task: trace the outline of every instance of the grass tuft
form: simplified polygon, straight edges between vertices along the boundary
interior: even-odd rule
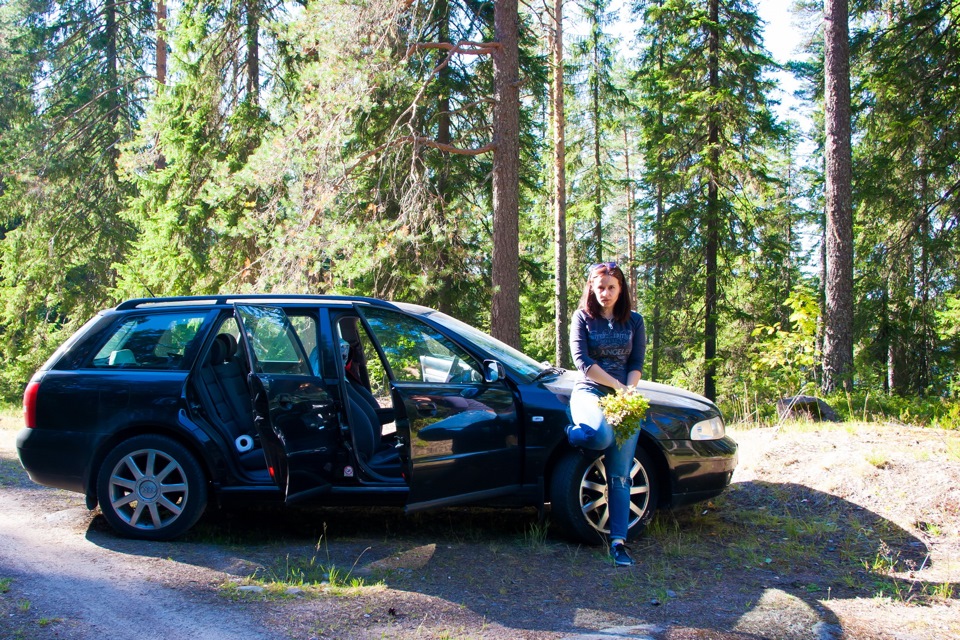
[[[542,550],[546,545],[549,527],[548,523],[546,521],[530,523],[525,529],[523,536],[525,545],[530,548],[536,550]]]

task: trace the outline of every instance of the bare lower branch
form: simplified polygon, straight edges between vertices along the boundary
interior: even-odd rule
[[[396,138],[364,153],[347,169],[344,177],[348,176],[356,167],[371,157],[391,147],[403,144],[411,144],[433,148],[456,155],[476,156],[493,151],[496,147],[496,143],[490,143],[474,149],[466,149],[439,142],[425,136],[409,135]]]
[[[362,154],[346,169],[334,188],[337,192],[353,171],[365,161],[379,153],[391,147],[406,144],[420,145],[437,149],[444,152],[457,155],[476,156],[496,150],[496,143],[490,143],[474,149],[466,149],[439,142],[427,137],[414,135],[409,135],[396,138]],[[314,224],[320,215],[323,206],[317,206],[311,219],[311,224]]]
[[[462,40],[456,43],[436,42],[430,42],[416,43],[409,46],[406,54],[408,58],[412,53],[423,50],[444,50],[449,51],[451,55],[457,53],[467,55],[488,55],[492,53],[501,46],[496,42],[475,42]]]

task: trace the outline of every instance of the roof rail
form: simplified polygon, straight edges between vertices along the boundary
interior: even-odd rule
[[[317,294],[279,294],[222,294],[191,296],[178,296],[128,299],[122,302],[116,306],[115,310],[128,310],[146,307],[200,305],[227,305],[237,301],[264,302],[273,301],[282,302],[309,302],[313,301],[334,302],[354,302],[381,304],[390,302],[367,297]]]

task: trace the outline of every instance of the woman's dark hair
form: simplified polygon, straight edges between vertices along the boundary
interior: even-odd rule
[[[590,318],[600,318],[603,310],[592,291],[592,284],[594,279],[608,275],[615,277],[620,285],[620,294],[614,306],[614,320],[618,323],[624,323],[629,320],[632,308],[630,295],[623,272],[615,263],[601,263],[590,268],[578,308],[584,310]]]

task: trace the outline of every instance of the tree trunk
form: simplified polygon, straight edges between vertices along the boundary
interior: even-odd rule
[[[158,85],[164,85],[166,81],[167,69],[167,50],[166,33],[167,11],[165,0],[157,0],[156,9],[156,77]]]
[[[439,71],[437,79],[440,92],[437,107],[437,126],[436,141],[441,144],[448,145],[452,144],[450,105],[450,66],[446,65]],[[441,150],[440,155],[444,162],[437,175],[438,215],[439,228],[446,230],[451,221],[447,219],[447,205],[453,198],[450,192],[456,190],[456,185],[452,189],[448,177],[450,166],[450,153]],[[441,291],[447,292],[454,291],[455,284],[452,267],[453,259],[451,255],[454,251],[448,242],[440,242],[437,251],[437,260]],[[449,14],[449,0],[437,0],[434,11],[439,42],[446,43],[450,41]],[[443,312],[453,316],[457,301],[453,295],[440,295],[437,308]]]
[[[661,344],[662,322],[662,314],[661,297],[664,267],[662,232],[664,201],[664,192],[663,185],[658,183],[657,187],[655,221],[655,246],[656,246],[653,283],[655,293],[652,323],[652,344],[650,380],[656,382],[659,378],[659,366],[662,348]]]
[[[598,263],[604,260],[603,253],[603,239],[602,220],[603,202],[600,176],[601,172],[601,135],[600,112],[600,71],[599,73],[600,63],[598,59],[598,46],[595,41],[593,45],[594,59],[594,76],[591,87],[592,107],[592,113],[594,129],[593,136],[594,174],[595,178],[593,207],[594,217],[594,230],[595,256]]]
[[[664,201],[665,197],[663,181],[664,152],[662,146],[657,156],[656,176],[657,174],[656,193],[654,238],[655,248],[655,259],[653,279],[654,293],[655,291],[652,322],[651,361],[650,381],[655,381],[659,380],[659,369],[662,347],[661,343],[662,325],[662,312],[661,299],[665,259],[662,228],[664,220]],[[657,106],[658,132],[663,132],[665,127],[664,116],[665,109],[662,96],[659,96]],[[658,68],[662,72],[664,65],[664,54],[662,44],[658,44]],[[662,8],[662,0],[657,4]]]
[[[106,60],[106,79],[107,87],[106,100],[107,104],[106,113],[111,135],[117,135],[117,126],[120,117],[119,110],[119,71],[118,48],[119,33],[117,19],[117,6],[115,0],[108,0],[104,5],[105,34],[106,42],[105,52]],[[108,180],[112,188],[118,186],[117,163],[119,156],[119,148],[117,144],[111,144],[107,150],[108,164]]]
[[[637,272],[635,254],[635,247],[636,241],[633,214],[633,187],[631,178],[630,159],[630,144],[626,120],[626,113],[624,113],[623,122],[625,171],[627,222],[627,254],[628,270],[627,274],[628,284],[634,305],[639,305],[638,295]]]
[[[822,391],[829,394],[841,388],[852,389],[853,359],[853,244],[850,97],[850,74],[847,0],[824,0],[825,68],[825,86],[826,242],[825,318]]]
[[[917,377],[915,392],[921,396],[926,395],[932,382],[933,355],[936,351],[937,335],[930,300],[931,278],[931,257],[929,249],[931,234],[929,217],[924,215],[920,228],[919,239],[921,244],[920,248],[919,283],[920,296],[919,307],[920,311],[917,318],[919,326],[920,347],[917,354],[918,362],[916,367]],[[923,178],[922,195],[927,196],[926,189],[926,178]],[[925,197],[920,202],[927,202]]]
[[[716,400],[717,313],[718,309],[718,290],[717,281],[719,234],[719,199],[718,176],[720,160],[719,137],[719,114],[711,107],[708,123],[708,197],[706,205],[705,236],[705,262],[706,276],[705,299],[704,350],[705,363],[704,394],[710,400]],[[716,95],[719,91],[719,0],[709,0],[708,67],[711,94]]]
[[[158,0],[156,6],[156,70],[157,90],[166,83],[167,69],[167,42],[166,38],[167,28],[167,8],[165,0]],[[159,151],[153,165],[158,170],[163,170],[166,166],[166,162],[164,154]]]
[[[491,332],[493,336],[514,347],[520,347],[519,267],[519,96],[518,9],[518,0],[494,0],[494,36],[498,45],[493,54],[494,81],[493,138],[495,144],[492,181],[493,209],[492,299]]]
[[[554,234],[555,318],[556,332],[555,365],[565,367],[570,362],[569,345],[568,291],[567,272],[566,233],[565,141],[565,136],[563,28],[562,23],[563,0],[554,0],[554,37],[552,53],[553,70],[552,89],[554,153],[553,163],[554,203]]]
[[[256,0],[248,0],[246,7],[247,11],[247,31],[246,35],[247,55],[246,70],[247,74],[246,85],[247,95],[250,105],[259,105],[260,64],[259,59],[259,30],[260,8]]]
[[[887,348],[887,373],[885,385],[890,394],[905,395],[908,388],[908,373],[905,362],[909,345],[904,343],[902,326],[907,319],[905,309],[908,305],[905,296],[909,283],[913,281],[913,265],[890,264],[886,292],[885,317],[881,329]],[[892,264],[898,262],[898,258],[893,253],[889,258]]]

